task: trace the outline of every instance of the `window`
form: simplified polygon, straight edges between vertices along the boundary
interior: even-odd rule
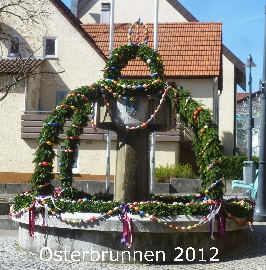
[[[78,163],[79,159],[78,157],[79,155],[79,148],[77,145],[77,148],[74,153],[75,153],[74,162],[72,166],[72,171],[75,175],[75,173],[79,173],[79,165],[78,167],[79,161]],[[60,145],[58,148],[58,172],[60,171],[60,167],[59,162],[60,164],[60,158],[62,151],[64,147],[64,145]]]
[[[19,54],[20,44],[19,44],[20,42],[19,37],[12,37],[10,40],[10,49],[9,56],[18,56]]]
[[[44,43],[44,56],[47,57],[52,57],[50,58],[56,57],[57,52],[56,47],[56,38],[45,38]]]
[[[57,104],[66,97],[67,93],[67,91],[56,91],[56,104]]]

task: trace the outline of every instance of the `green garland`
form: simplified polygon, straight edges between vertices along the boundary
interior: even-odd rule
[[[110,195],[101,193],[92,195],[80,193],[75,199],[65,199],[58,197],[54,197],[53,201],[50,197],[37,197],[31,192],[25,192],[15,197],[14,204],[11,208],[10,216],[19,217],[24,214],[24,213],[33,209],[33,205],[40,210],[46,207],[50,214],[55,215],[59,218],[61,213],[87,212],[92,213],[99,213],[107,215],[116,215],[121,214],[123,204],[118,202],[110,201]],[[139,215],[143,217],[148,215],[159,216],[165,216],[182,215],[191,216],[198,215],[206,217],[210,212],[210,206],[221,203],[210,199],[203,199],[202,197],[194,195],[177,196],[166,195],[162,196],[158,195],[153,197],[151,201],[145,202],[135,202],[127,204],[132,215]],[[232,198],[234,199],[222,200],[223,209],[229,218],[237,219],[233,217],[244,218],[252,223],[253,217],[255,203],[248,200]]]
[[[55,155],[53,147],[60,143],[59,134],[63,132],[63,126],[67,119],[71,119],[71,126],[67,129],[60,161],[60,187],[62,191],[61,196],[65,198],[71,197],[76,192],[72,185],[72,165],[74,162],[74,157],[77,146],[80,142],[79,136],[83,133],[83,128],[88,124],[88,115],[90,112],[92,104],[102,98],[106,104],[111,98],[129,98],[134,95],[145,95],[149,98],[155,96],[162,96],[162,98],[171,100],[175,113],[180,115],[181,121],[184,125],[191,128],[194,132],[193,142],[194,146],[194,151],[197,157],[197,163],[200,167],[200,177],[203,188],[201,193],[206,193],[210,197],[214,199],[221,199],[223,195],[223,183],[219,180],[222,178],[220,164],[223,159],[221,143],[218,137],[217,127],[213,121],[210,110],[203,108],[201,104],[191,98],[189,91],[184,90],[174,82],[166,82],[165,78],[163,65],[159,53],[144,45],[129,43],[114,50],[111,56],[108,60],[104,69],[104,79],[88,86],[81,87],[73,91],[64,99],[58,105],[49,117],[45,120],[43,128],[37,140],[39,146],[36,152],[36,156],[34,160],[36,167],[33,175],[30,181],[32,185],[32,191],[37,195],[44,195],[51,194],[54,188],[51,184],[53,177],[53,162]],[[148,66],[151,73],[151,79],[134,81],[120,79],[122,69],[127,65],[129,61],[137,57],[140,57]],[[146,124],[140,127],[145,128]]]

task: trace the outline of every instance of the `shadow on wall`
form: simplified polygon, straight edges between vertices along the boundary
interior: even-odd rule
[[[96,13],[89,13],[91,16],[95,21],[95,23],[100,23],[101,21],[100,22],[101,18],[101,15]]]
[[[223,132],[220,138],[223,148],[223,154],[226,156],[234,156],[236,151],[235,139],[234,135],[230,132]]]
[[[180,150],[179,163],[182,164],[189,164],[191,165],[193,170],[196,175],[198,175],[198,172],[199,168],[196,164],[196,157],[192,149],[192,142],[190,141],[186,141],[188,142],[184,142],[180,143]]]

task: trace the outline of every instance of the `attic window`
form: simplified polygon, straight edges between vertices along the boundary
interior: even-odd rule
[[[19,42],[19,37],[12,37],[10,40],[10,49],[9,56],[18,56],[19,54],[19,48],[20,50],[19,45],[20,45]]]
[[[44,53],[45,57],[56,57],[56,38],[52,38],[48,37],[50,38],[45,38],[44,43]]]

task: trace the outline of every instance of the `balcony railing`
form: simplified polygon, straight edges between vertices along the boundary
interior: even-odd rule
[[[44,120],[46,119],[51,112],[37,111],[26,111],[21,117],[21,139],[37,139],[42,129]],[[183,133],[180,128],[180,124],[178,124],[178,129],[165,132],[156,132],[156,141],[173,141],[179,142],[183,141]],[[81,140],[106,140],[107,132],[106,130],[98,129],[96,133],[91,127],[84,127],[84,133],[80,137]],[[117,136],[115,132],[111,132],[111,140],[116,140]],[[66,131],[72,121],[66,121],[64,131]],[[64,140],[65,134],[60,134],[59,138]]]

